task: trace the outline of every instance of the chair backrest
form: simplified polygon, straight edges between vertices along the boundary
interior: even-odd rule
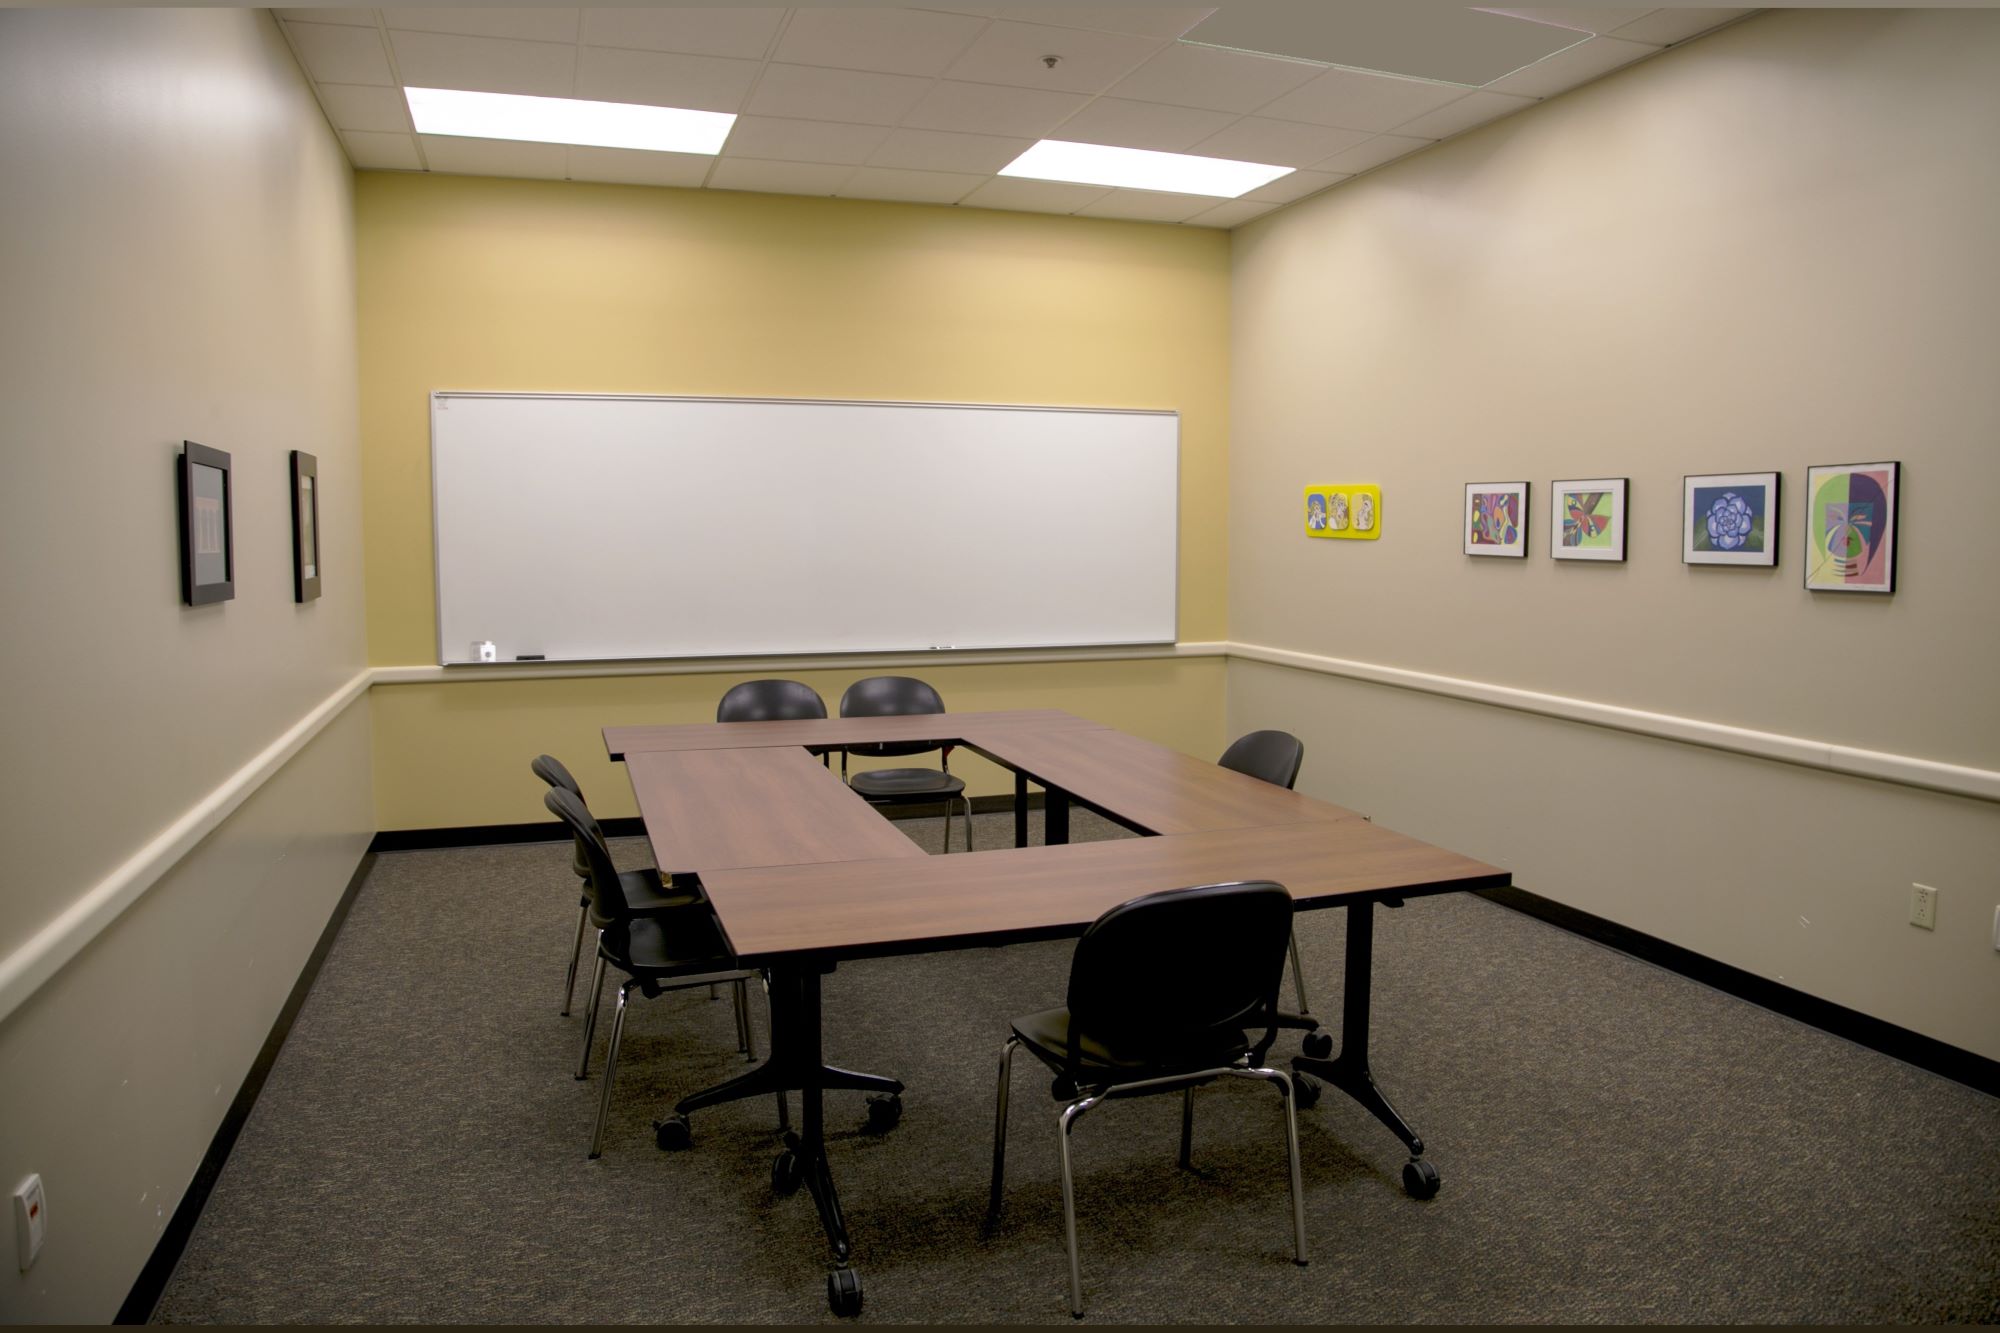
[[[1292,926],[1293,904],[1287,889],[1272,881],[1253,881],[1200,886],[1149,894],[1106,911],[1086,930],[1073,955],[1066,1002],[1071,1016],[1068,1077],[1074,1082],[1083,1035],[1116,1052],[1148,1060],[1171,1058],[1176,1051],[1213,1047],[1216,1035],[1260,1025],[1266,1030],[1252,1045],[1259,1063],[1275,1038],[1276,1005]]]
[[[838,713],[843,718],[854,717],[942,714],[947,711],[941,697],[933,687],[920,679],[903,676],[876,676],[855,681],[843,694]],[[933,742],[911,741],[855,744],[844,747],[852,754],[866,756],[905,756],[932,752],[946,747]]]
[[[1288,732],[1273,730],[1258,730],[1240,737],[1229,746],[1218,761],[1218,765],[1288,789],[1294,786],[1303,759],[1303,744]]]
[[[564,765],[549,755],[544,754],[531,761],[531,770],[552,789],[565,790],[575,795],[581,803],[583,799],[580,787]],[[589,873],[587,858],[582,841],[577,839],[573,859],[573,869],[579,878],[587,878]]]
[[[816,691],[801,682],[785,679],[761,679],[743,682],[728,690],[717,705],[716,722],[735,722],[827,718],[827,711],[823,699]]]
[[[600,827],[579,796],[563,787],[552,787],[544,796],[545,806],[571,829],[586,865],[585,888],[591,899],[594,914],[607,920],[623,919],[631,914]]]

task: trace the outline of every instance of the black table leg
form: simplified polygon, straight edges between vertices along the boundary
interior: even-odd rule
[[[1348,906],[1341,1049],[1331,1060],[1299,1056],[1292,1061],[1295,1072],[1315,1076],[1349,1095],[1393,1132],[1407,1147],[1411,1159],[1403,1169],[1405,1189],[1415,1197],[1430,1198],[1438,1191],[1439,1177],[1434,1167],[1423,1159],[1425,1144],[1383,1095],[1374,1080],[1368,1062],[1372,969],[1372,952],[1375,903],[1363,899]]]
[[[1070,837],[1070,799],[1068,793],[1058,788],[1045,786],[1045,845],[1055,845],[1068,844]]]
[[[1024,773],[1016,771],[1014,775],[1014,817],[1016,848],[1026,847],[1028,843],[1028,780]]]

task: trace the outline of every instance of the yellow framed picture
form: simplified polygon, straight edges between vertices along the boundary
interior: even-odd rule
[[[1306,533],[1309,537],[1352,540],[1374,540],[1379,538],[1381,525],[1381,501],[1379,485],[1323,485],[1305,487],[1305,513]]]

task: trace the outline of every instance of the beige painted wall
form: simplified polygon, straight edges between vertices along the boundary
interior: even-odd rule
[[[2000,488],[2000,405],[1991,370],[2000,335],[2000,79],[2000,16],[1988,11],[1794,11],[1765,14],[1294,207],[1236,233],[1234,302],[1230,623],[1236,640],[1518,687],[1990,769],[2000,767],[2000,715],[1993,684],[2000,626],[1982,552],[1986,498]],[[1989,943],[2000,892],[2000,807],[1581,729],[1573,724],[1232,661],[1230,727],[1291,726],[1309,740],[1302,786],[1509,866],[1524,887],[1989,1055],[2000,1055],[2000,956]],[[1802,591],[1803,485],[1808,464],[1888,458],[1905,462],[1899,590],[1887,599]],[[1786,474],[1781,564],[1775,571],[1691,569],[1678,558],[1681,475],[1765,468]],[[1557,563],[1546,556],[1550,479],[1629,475],[1632,543],[1625,565]],[[1524,561],[1467,559],[1458,535],[1464,482],[1532,480],[1531,555]],[[1301,487],[1340,480],[1382,484],[1383,537],[1374,544],[1310,542],[1300,532]],[[1902,924],[1911,880],[1943,890],[1935,934]]]
[[[0,906],[0,956],[12,952],[364,666],[350,170],[267,13],[245,10],[0,10],[0,363],[0,491],[8,500],[0,556],[8,572],[0,650],[0,736],[7,759],[0,828],[9,863]],[[0,1262],[0,1319],[106,1320],[115,1312],[174,1207],[366,844],[371,828],[366,703],[352,709],[0,1026],[0,1187],[39,1170],[48,1188],[49,1242],[29,1273]],[[238,567],[236,600],[199,609],[180,606],[172,465],[184,438],[234,455]],[[323,485],[324,599],[303,607],[291,601],[288,452],[316,452]]]
[[[436,389],[662,393],[1035,403],[1178,409],[1182,416],[1181,638],[1195,642],[1224,636],[1229,237],[1219,231],[984,211],[703,191],[367,173],[357,179],[370,654],[376,664],[409,665],[436,661],[427,395]],[[541,817],[526,760],[545,748],[584,764],[602,752],[595,730],[607,722],[710,720],[717,698],[740,674],[627,681],[549,680],[522,685],[403,685],[378,691],[378,807],[382,828],[509,822]],[[1087,670],[1030,666],[931,669],[951,708],[1027,706],[1076,683],[1089,696],[1115,699],[1121,720],[1143,734],[1205,751],[1221,743],[1221,672],[1119,663]],[[609,792],[613,813],[630,800],[622,776],[607,771],[586,790]],[[1012,790],[995,772],[968,765],[977,792]],[[819,678],[832,703],[858,670]],[[1004,560],[1005,551],[964,551],[958,559]]]

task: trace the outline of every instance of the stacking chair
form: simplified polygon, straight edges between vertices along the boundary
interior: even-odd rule
[[[1229,745],[1218,761],[1218,765],[1290,790],[1294,787],[1303,759],[1303,743],[1289,733],[1276,730],[1260,730],[1245,734]],[[1331,1037],[1319,1031],[1319,1024],[1311,1014],[1295,932],[1289,942],[1289,955],[1298,1007],[1297,1013],[1280,1013],[1279,1027],[1308,1031],[1304,1046],[1308,1055],[1324,1058],[1331,1053]]]
[[[824,701],[816,691],[801,682],[784,679],[759,679],[740,683],[726,692],[717,706],[716,721],[720,723],[779,720],[822,719],[828,717]],[[830,764],[830,751],[822,751],[822,760]]]
[[[972,851],[971,805],[962,780],[949,774],[948,763],[952,746],[922,741],[858,743],[842,749],[842,776],[855,792],[875,806],[942,803],[945,808],[944,852],[949,853],[950,806],[956,800],[963,810],[966,851]],[[841,717],[943,714],[946,710],[938,691],[919,679],[897,676],[879,676],[858,680],[844,692],[839,709]],[[849,779],[846,762],[850,753],[867,757],[911,756],[941,750],[941,771],[922,768],[892,768],[856,773]]]
[[[584,854],[589,872],[585,880],[591,921],[600,931],[577,1078],[585,1078],[607,964],[624,972],[608,1044],[598,1111],[589,1156],[596,1159],[601,1153],[629,994],[637,986],[649,999],[667,991],[728,982],[734,985],[739,1042],[749,1045],[749,1018],[746,983],[758,975],[735,966],[707,901],[699,898],[673,907],[641,912],[633,910],[624,893],[625,878],[612,862],[599,825],[575,793],[554,786],[544,795],[545,806],[570,828]]]
[[[621,889],[625,902],[632,911],[642,913],[685,906],[701,899],[698,890],[663,885],[654,871],[631,871],[620,873]],[[567,970],[565,996],[560,1016],[569,1017],[582,948],[590,922],[590,900],[588,892],[589,865],[583,841],[580,837],[575,840],[573,871],[584,885],[575,939]],[[544,754],[531,761],[531,770],[551,788],[570,792],[581,805],[584,799],[578,783],[565,767],[551,756]]]
[[[1016,1018],[1000,1059],[989,1224],[1001,1210],[1012,1056],[1023,1045],[1057,1075],[1051,1091],[1060,1103],[1059,1146],[1072,1315],[1083,1315],[1071,1159],[1071,1130],[1080,1117],[1104,1101],[1177,1091],[1183,1095],[1180,1165],[1190,1166],[1193,1088],[1226,1075],[1275,1082],[1284,1098],[1296,1264],[1307,1261],[1293,1086],[1289,1074],[1263,1064],[1276,1035],[1276,1007],[1293,907],[1289,893],[1277,883],[1258,881],[1201,886],[1146,895],[1105,912],[1086,930],[1073,955],[1065,1007]],[[1263,1028],[1253,1042],[1245,1028]]]

